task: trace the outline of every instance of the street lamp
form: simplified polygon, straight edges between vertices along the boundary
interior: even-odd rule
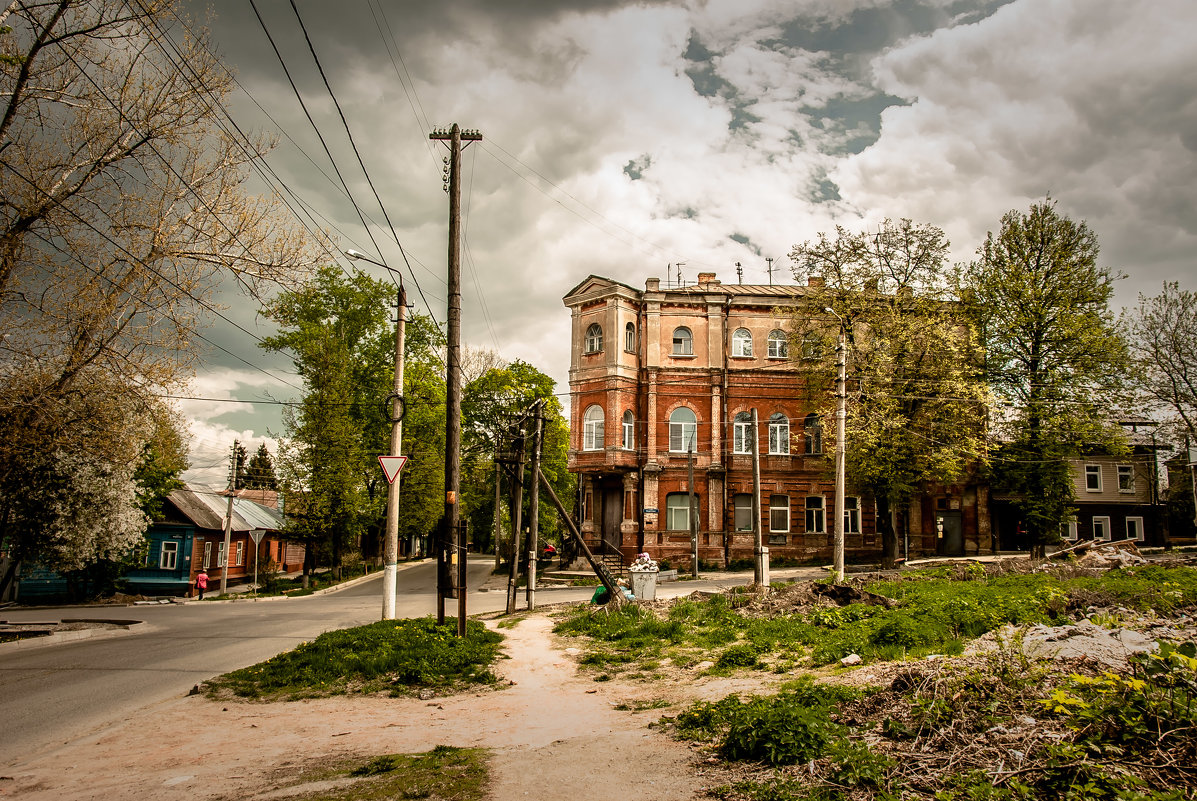
[[[846,324],[845,319],[830,307],[825,307],[824,311],[835,316],[840,321],[840,332],[836,350],[838,374],[837,383],[837,408],[835,514],[834,529],[834,555],[833,576],[835,581],[844,581],[844,550],[845,546],[844,533],[845,457],[846,382],[846,361],[847,357]]]
[[[391,269],[385,264],[373,259],[358,251],[352,249],[348,249],[343,253],[352,260],[361,260],[366,261],[386,269]]]

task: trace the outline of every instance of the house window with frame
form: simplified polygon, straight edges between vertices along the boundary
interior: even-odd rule
[[[735,530],[742,532],[754,530],[753,519],[753,510],[752,495],[749,493],[736,493],[733,499],[734,513],[734,517],[733,521]]]
[[[204,541],[203,556],[202,566],[204,570],[210,569],[211,563],[212,541]]]
[[[596,404],[587,408],[584,414],[583,429],[584,433],[583,446],[583,451],[595,451],[600,450],[604,447],[605,437],[605,416],[602,407]]]
[[[1092,518],[1093,539],[1100,541],[1109,541],[1111,538],[1111,531],[1110,518],[1107,516],[1096,516]]]
[[[603,333],[601,325],[594,323],[587,328],[585,338],[585,354],[592,354],[601,352],[603,348]]]
[[[1134,493],[1136,488],[1135,485],[1134,465],[1117,465],[1118,489],[1120,493]]]
[[[233,566],[244,566],[245,546],[245,541],[239,541],[235,543],[234,558]]]
[[[753,345],[752,334],[748,329],[740,328],[733,333],[732,340],[732,357],[753,357]]]
[[[634,439],[634,414],[628,409],[624,414],[622,420],[622,442],[624,450],[633,450],[635,446]]]
[[[826,529],[825,524],[825,504],[823,496],[807,496],[805,500],[806,520],[806,529],[807,533],[825,533]]]
[[[776,329],[770,332],[768,340],[768,358],[788,358],[788,335],[783,331]]]
[[[217,564],[218,569],[226,567],[226,558],[225,545],[222,541],[218,543]]]
[[[1101,466],[1097,464],[1087,464],[1084,466],[1085,474],[1085,487],[1087,492],[1102,492],[1102,486]]]
[[[771,494],[769,505],[769,522],[771,534],[785,534],[790,532],[790,508],[788,495],[780,494]]]
[[[693,340],[691,332],[687,327],[682,326],[675,329],[673,333],[672,342],[672,355],[679,356],[689,356],[693,355]]]
[[[789,418],[780,412],[772,414],[769,421],[769,455],[789,455],[790,449]]]
[[[851,496],[845,496],[844,500],[843,521],[843,529],[846,534],[851,533],[860,533],[861,529],[861,506],[859,497]]]
[[[821,418],[816,414],[811,414],[806,416],[803,423],[804,437],[804,453],[813,455],[822,454],[823,450],[822,433],[822,425]]]
[[[1078,535],[1078,527],[1076,519],[1072,519],[1061,524],[1061,538],[1067,541],[1076,542]]]
[[[749,413],[741,412],[734,417],[733,428],[733,453],[740,455],[748,455],[752,454],[753,435],[751,417]]]
[[[178,549],[179,542],[169,541],[162,541],[161,546],[159,566],[162,569],[173,570],[177,569]]]
[[[1127,539],[1142,542],[1144,539],[1144,527],[1143,518],[1138,516],[1132,517],[1127,516],[1125,523]]]
[[[666,529],[673,531],[690,531],[690,493],[669,493],[666,498]],[[698,495],[695,494],[695,504],[699,504]]]
[[[636,328],[634,323],[628,322],[625,327],[625,334],[624,349],[628,352],[636,352]]]
[[[676,409],[670,414],[669,423],[669,451],[678,453],[696,452],[696,444],[697,422],[695,414],[691,409],[683,406]]]

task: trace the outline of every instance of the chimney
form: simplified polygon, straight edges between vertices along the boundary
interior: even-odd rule
[[[718,286],[721,282],[715,278],[715,273],[703,272],[698,273],[698,284],[701,286],[705,286],[713,284]]]
[[[823,277],[815,276],[809,276],[808,279],[808,287],[822,287],[825,285],[825,281]]]
[[[660,289],[660,278],[650,278],[646,280],[646,292],[658,292]]]

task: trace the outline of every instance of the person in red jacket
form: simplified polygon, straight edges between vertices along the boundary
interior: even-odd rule
[[[202,601],[208,585],[208,576],[205,570],[201,570],[197,576],[195,582],[195,586],[198,592],[198,600]]]

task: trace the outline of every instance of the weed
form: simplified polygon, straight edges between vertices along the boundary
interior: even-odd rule
[[[422,754],[395,754],[378,756],[364,761],[357,760],[295,776],[285,789],[288,797],[318,798],[330,801],[366,801],[370,799],[411,799],[434,798],[461,801],[481,801],[486,798],[489,775],[486,750],[458,748],[442,745]],[[326,785],[315,791],[308,786],[330,781],[335,783],[330,791]]]

